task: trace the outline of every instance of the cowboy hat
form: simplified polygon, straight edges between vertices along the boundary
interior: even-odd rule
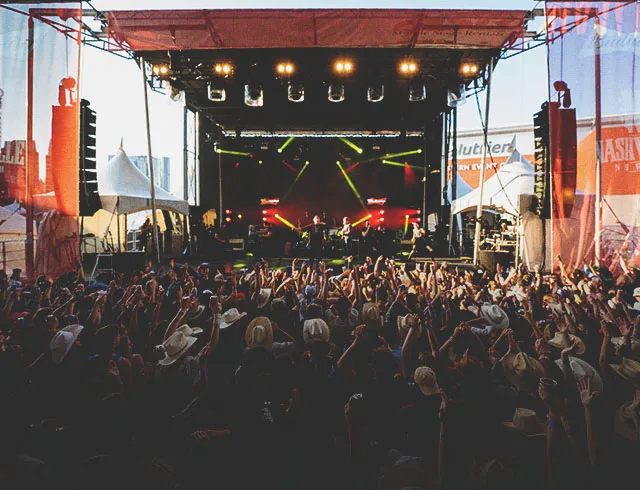
[[[630,358],[637,360],[640,360],[640,338],[633,336],[629,339],[630,354]],[[615,345],[617,349],[617,351],[621,348],[626,345],[626,337],[613,337],[610,342]]]
[[[268,350],[270,349],[273,342],[273,328],[269,318],[263,316],[257,317],[250,322],[245,333],[245,340],[248,348],[263,347]]]
[[[168,366],[172,364],[176,361],[193,346],[197,339],[194,337],[187,337],[183,331],[177,330],[162,344],[164,347],[165,353],[165,357],[159,361],[159,365]]]
[[[621,364],[617,365],[610,364],[610,367],[618,374],[624,378],[636,387],[640,389],[640,362],[632,359],[627,358],[623,358]]]
[[[572,344],[576,342],[578,343],[577,354],[583,354],[586,349],[584,342],[580,338],[575,335],[571,334],[567,334],[569,338],[569,342],[568,344],[564,336],[561,332],[556,332],[553,338],[548,340],[548,344],[555,348],[562,350],[571,347]]]
[[[199,318],[205,310],[205,306],[203,305],[198,305],[196,308],[195,312],[191,312],[191,309],[187,314],[187,318],[192,320],[195,319]]]
[[[539,379],[544,376],[544,368],[538,360],[529,356],[523,352],[519,352],[516,354],[507,354],[502,361],[502,365],[506,376],[510,383],[516,386],[519,390],[532,392],[536,390],[538,385]]]
[[[529,437],[544,436],[545,434],[544,428],[538,419],[535,412],[529,409],[523,408],[516,408],[512,421],[506,422],[502,422],[504,426],[510,429],[513,429],[524,435]]]
[[[362,317],[365,324],[367,328],[379,330],[381,326],[380,323],[380,312],[376,304],[372,303],[364,303],[362,310]]]
[[[636,287],[633,292],[633,297],[636,298],[640,298],[640,287]]]
[[[303,327],[303,338],[306,345],[309,345],[314,342],[319,341],[329,342],[330,337],[330,331],[326,322],[323,319],[317,318],[315,319],[305,320]]]
[[[259,293],[258,295],[257,302],[257,308],[260,309],[266,306],[271,296],[272,292],[273,291],[269,288],[262,288]]]
[[[591,379],[591,387],[592,391],[603,392],[603,381],[599,373],[587,362],[577,357],[569,356],[569,365],[576,379],[586,377]],[[562,358],[555,361],[558,366],[562,369]]]
[[[424,395],[431,395],[440,393],[440,389],[434,372],[431,368],[422,366],[417,368],[414,373],[413,377],[416,384]]]
[[[184,335],[188,337],[199,334],[203,332],[203,329],[198,327],[191,327],[187,324],[185,324],[181,326],[175,331],[181,331]]]
[[[633,411],[637,409],[633,406],[633,402],[627,402],[620,407],[616,412],[613,425],[614,431],[619,435],[627,439],[637,441],[638,439],[638,429],[636,426],[636,419],[640,414],[636,413],[636,418],[634,416]]]
[[[52,359],[55,364],[61,364],[68,353],[74,344],[79,335],[84,328],[82,325],[74,324],[66,327],[57,332],[50,342],[50,347]]]
[[[220,329],[226,329],[245,316],[246,316],[246,312],[241,313],[235,308],[231,308],[223,313],[221,317],[220,324]]]
[[[509,319],[506,313],[498,306],[493,304],[485,303],[480,308],[481,316],[486,319],[489,324],[495,328],[500,329],[505,329],[509,327]]]
[[[398,316],[397,321],[397,327],[399,332],[402,339],[406,338],[407,335],[410,329],[418,325],[420,320],[416,314],[408,314],[403,316]]]

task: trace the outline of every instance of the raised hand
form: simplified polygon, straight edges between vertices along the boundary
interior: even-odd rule
[[[594,398],[600,394],[600,393],[596,391],[592,391],[591,384],[592,376],[581,376],[577,381],[578,388],[582,404],[586,409],[590,406]]]

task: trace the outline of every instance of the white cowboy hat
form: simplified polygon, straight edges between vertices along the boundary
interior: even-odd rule
[[[245,340],[248,348],[263,347],[268,350],[270,350],[273,342],[273,328],[269,318],[263,316],[261,317],[257,317],[250,322],[245,333]]]
[[[50,342],[50,348],[53,362],[58,365],[62,363],[64,359],[70,350],[81,332],[85,328],[81,325],[75,324],[66,327],[57,332]]]
[[[471,305],[467,307],[467,310],[477,316],[480,316],[480,311],[478,307],[474,305]]]
[[[422,393],[426,395],[440,394],[440,389],[434,372],[431,368],[422,366],[417,368],[414,373],[413,377],[416,384],[419,388]]]
[[[503,422],[503,425],[508,428],[517,430],[520,433],[529,437],[542,436],[546,435],[543,427],[537,417],[535,412],[529,409],[523,408],[516,408],[514,415],[513,420],[509,422]]]
[[[235,308],[231,308],[223,313],[221,317],[220,325],[220,329],[226,329],[245,316],[246,316],[246,312],[241,313]]]
[[[485,303],[480,307],[481,316],[486,319],[489,324],[494,327],[500,329],[505,329],[509,327],[509,319],[506,313],[499,306],[487,303]]]
[[[548,344],[555,348],[562,350],[569,347],[577,341],[578,345],[576,353],[580,355],[584,353],[586,349],[584,342],[577,336],[572,334],[568,334],[570,344],[567,344],[566,340],[561,332],[556,332],[553,338],[548,340]]]
[[[601,393],[603,392],[603,380],[597,371],[588,362],[570,355],[569,360],[570,367],[576,379],[583,377],[591,378],[591,387],[592,391],[597,391]],[[558,366],[562,369],[562,358],[555,361]]]
[[[330,338],[330,331],[326,322],[322,319],[311,319],[305,321],[303,327],[303,338],[306,345],[309,345],[314,342],[319,341],[323,341],[328,342]]]
[[[633,297],[636,298],[640,298],[640,287],[636,287],[633,292]]]
[[[187,324],[185,324],[181,326],[175,331],[181,331],[184,335],[188,337],[199,334],[203,332],[203,329],[198,327],[191,327]]]
[[[195,337],[189,337],[184,334],[183,331],[177,330],[162,344],[165,350],[165,358],[160,360],[159,365],[168,366],[172,364],[182,356],[197,340]]]
[[[257,302],[257,308],[260,309],[266,306],[271,296],[272,292],[273,291],[269,288],[262,288],[259,293],[258,295]]]
[[[203,305],[198,305],[195,311],[196,312],[191,312],[191,309],[187,314],[187,318],[192,319],[196,319],[202,315],[202,314],[205,310],[205,306]]]
[[[362,315],[363,321],[367,328],[379,330],[381,326],[380,321],[380,311],[375,303],[364,303],[362,310]]]

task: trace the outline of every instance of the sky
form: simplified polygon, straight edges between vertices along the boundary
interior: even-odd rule
[[[136,63],[95,49],[84,49],[82,55],[81,97],[90,100],[98,115],[98,159],[102,164],[116,151],[123,138],[125,150],[131,155],[146,154],[146,141],[142,81],[142,76]],[[499,62],[493,76],[489,127],[531,123],[533,113],[537,111],[547,95],[546,50],[542,47]],[[21,49],[23,32],[9,30],[5,15],[0,11],[2,46],[0,50],[0,85],[7,93],[5,100],[4,140],[25,138],[20,112],[26,97],[23,82],[11,86],[11,80],[24,80],[25,50]],[[171,191],[179,196],[182,192],[182,107],[165,96],[151,92],[150,102],[153,155],[170,157],[172,164]],[[75,46],[69,42],[66,47],[44,26],[36,32],[36,50],[50,60],[41,66],[37,74],[38,86],[36,100],[49,110],[57,96],[57,81],[71,71],[75,61]],[[215,4],[209,0],[182,0],[179,8],[389,8],[388,0],[349,1],[341,0],[308,1],[302,0],[279,0],[259,3],[245,0],[218,0]],[[473,1],[449,0],[398,0],[393,3],[394,8],[498,9],[531,9],[541,2],[513,0]],[[176,2],[163,0],[95,0],[91,3],[99,10],[131,9],[135,2],[135,10],[175,8]],[[481,120],[474,97],[459,109],[459,129],[479,129]],[[42,122],[36,122],[36,136],[43,166],[46,149],[40,141],[48,141],[50,126],[43,113]],[[483,111],[485,104],[485,91],[478,97]]]

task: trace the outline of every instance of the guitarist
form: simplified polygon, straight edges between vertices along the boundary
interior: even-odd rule
[[[412,259],[414,255],[424,250],[426,245],[425,244],[425,239],[426,231],[416,222],[413,223],[412,238],[412,249],[408,257],[408,261]]]

